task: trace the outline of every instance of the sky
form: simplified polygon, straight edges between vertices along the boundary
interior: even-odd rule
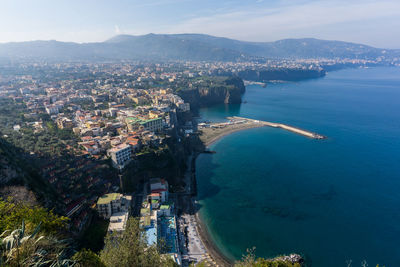
[[[78,42],[101,42],[119,34],[141,35],[151,33],[201,33],[247,41],[272,41],[288,38],[314,38],[346,41],[365,44],[383,48],[400,48],[400,0],[233,0],[0,0],[0,42],[43,40],[52,40]]]

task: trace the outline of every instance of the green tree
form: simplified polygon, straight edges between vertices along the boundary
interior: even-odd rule
[[[51,211],[49,211],[42,207],[38,206],[34,206],[32,207],[22,202],[14,203],[10,199],[4,200],[0,199],[0,233],[8,230],[15,229],[24,219],[27,230],[30,231],[34,229],[36,225],[41,224],[41,232],[54,235],[58,233],[65,228],[67,223],[68,219],[67,217],[59,216],[55,214]]]
[[[139,226],[138,220],[133,218],[129,218],[125,231],[119,234],[118,233],[108,234],[105,239],[105,245],[100,254],[100,259],[104,262],[106,266],[133,267],[145,267],[160,266],[171,267],[176,266],[174,262],[168,256],[160,254],[155,245],[148,248],[145,235],[143,231]]]
[[[90,250],[84,249],[82,249],[82,250],[76,253],[72,258],[72,259],[76,264],[77,267],[106,267],[104,263],[103,263],[98,255]]]
[[[300,267],[302,266],[298,263],[293,263],[286,261],[280,259],[280,257],[273,259],[256,258],[254,251],[255,251],[255,247],[247,250],[247,254],[243,255],[242,259],[241,260],[236,262],[234,266],[237,267]]]

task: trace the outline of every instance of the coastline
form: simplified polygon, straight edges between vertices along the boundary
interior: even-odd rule
[[[215,266],[234,266],[236,260],[232,260],[222,253],[213,240],[208,230],[205,222],[200,217],[196,202],[198,201],[196,197],[191,199],[192,210],[196,224],[196,231],[207,252]],[[248,121],[244,123],[228,125],[222,128],[207,128],[203,129],[202,134],[200,138],[207,149],[212,144],[227,135],[240,131],[248,129],[264,127],[268,125],[252,121]],[[302,266],[304,260],[300,254],[290,254],[288,255],[279,256],[269,259],[271,262],[280,261],[288,262],[293,264],[298,263]],[[194,155],[194,160],[191,166],[191,171],[194,176],[194,181],[197,185],[197,179],[195,170],[196,166],[195,162],[197,157],[200,153]]]
[[[195,217],[197,224],[197,225],[196,229],[202,242],[204,245],[208,253],[212,258],[218,266],[234,266],[234,261],[233,261],[224,255],[216,245],[212,239],[206,227],[206,225],[200,217],[198,212],[195,213]]]
[[[226,126],[223,128],[216,128],[218,129],[208,128],[202,129],[202,133],[200,136],[201,141],[202,141],[205,146],[206,147],[210,147],[209,146],[223,137],[233,133],[236,132],[248,129],[263,127],[265,127],[265,125],[259,123],[253,122],[244,122],[246,123],[238,124],[234,124]]]
[[[207,229],[206,223],[202,220],[197,210],[195,201],[192,198],[192,206],[194,213],[194,217],[197,223],[196,226],[196,230],[202,242],[208,253],[213,260],[217,266],[234,266],[234,261],[223,254],[213,241],[211,236]],[[228,125],[222,128],[208,128],[202,129],[202,134],[199,136],[206,148],[208,148],[212,144],[222,138],[232,133],[248,129],[263,127],[265,126],[259,123],[251,122],[247,122],[245,123]],[[195,160],[191,167],[192,167],[193,173],[195,173]],[[194,180],[197,184],[196,176]],[[195,157],[197,158],[198,153]]]

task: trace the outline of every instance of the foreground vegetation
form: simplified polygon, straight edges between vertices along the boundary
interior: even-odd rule
[[[41,224],[40,231],[45,234],[55,235],[59,233],[64,230],[67,224],[68,218],[66,217],[56,215],[52,211],[48,211],[44,208],[37,205],[31,206],[24,202],[13,202],[12,199],[2,200],[0,198],[0,234],[7,230],[10,231],[21,225],[22,221],[26,222],[25,223],[25,227],[27,231],[32,231],[37,225]]]
[[[67,218],[55,214],[39,206],[29,206],[23,203],[15,203],[10,199],[4,200],[0,199],[0,228],[2,233],[0,236],[0,266],[79,266],[110,267],[117,266],[121,267],[140,266],[146,267],[159,266],[173,267],[175,264],[169,256],[163,255],[158,251],[161,249],[155,246],[147,247],[146,237],[143,231],[139,226],[137,219],[131,218],[128,220],[126,230],[121,234],[116,233],[107,235],[104,242],[104,247],[98,255],[90,250],[84,249],[78,252],[74,251],[74,245],[64,234]]]
[[[246,255],[243,256],[242,260],[235,263],[235,267],[300,267],[303,266],[299,263],[294,263],[280,259],[279,257],[274,259],[255,258],[254,249],[251,250],[248,250]]]

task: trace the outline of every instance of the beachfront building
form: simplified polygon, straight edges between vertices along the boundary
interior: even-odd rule
[[[150,180],[150,188],[151,194],[159,194],[160,196],[160,200],[161,202],[165,202],[168,201],[168,183],[165,179],[157,178],[153,178],[151,179]]]
[[[172,208],[171,204],[167,203],[165,203],[161,205],[158,211],[158,212],[157,216],[159,217],[166,216],[168,217],[172,215],[173,213],[171,212]]]
[[[161,199],[161,194],[159,193],[152,193],[148,195],[148,201],[150,204],[152,209],[158,209],[160,207]]]
[[[168,203],[168,184],[166,180],[158,178],[150,179],[150,189],[151,193],[147,196],[142,204],[142,208],[140,212],[140,226],[144,229],[148,246],[158,245],[160,242],[165,243],[165,254],[171,257],[178,265],[182,265],[179,249],[177,227],[176,222],[176,218],[173,211],[174,207],[173,203]]]
[[[121,144],[117,146],[108,150],[107,153],[108,155],[111,159],[114,167],[119,169],[123,169],[131,160],[132,153],[132,149],[130,145],[126,144]]]
[[[131,200],[132,198],[131,196],[123,195],[119,193],[109,193],[111,194],[106,194],[100,197],[97,202],[97,209],[100,216],[106,219],[110,218],[113,214],[120,212],[124,212],[128,211],[129,212]]]
[[[140,211],[140,223],[139,221],[140,226],[144,229],[147,242],[147,245],[150,246],[157,245],[157,216],[153,209],[152,211],[151,205],[149,202],[145,201],[142,203],[142,207]]]
[[[157,223],[157,239],[159,240],[163,240],[164,243],[165,241],[165,254],[178,254],[179,250],[178,238],[177,233],[176,219],[175,216],[162,216],[158,218]]]

